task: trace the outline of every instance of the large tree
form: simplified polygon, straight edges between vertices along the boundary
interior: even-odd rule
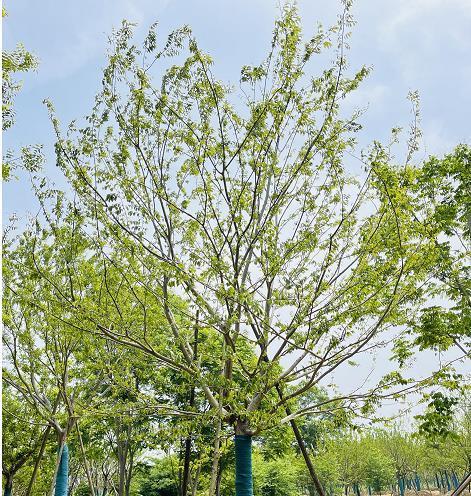
[[[375,142],[359,161],[353,159],[360,112],[344,117],[339,104],[369,73],[364,67],[349,76],[344,52],[351,20],[348,1],[337,25],[326,33],[320,28],[309,40],[303,41],[297,9],[287,4],[276,24],[268,56],[259,66],[243,66],[237,91],[213,77],[212,59],[202,51],[187,27],[172,33],[161,49],[152,28],[140,50],[132,42],[132,26],[126,23],[114,35],[101,91],[86,126],[78,130],[73,123],[64,136],[50,104],[57,140],[57,161],[75,194],[75,208],[80,212],[82,232],[100,270],[101,282],[83,298],[60,294],[77,329],[92,331],[149,355],[156,363],[182,374],[203,397],[218,427],[214,446],[214,475],[217,471],[220,429],[229,428],[235,433],[236,495],[252,494],[251,438],[264,430],[306,414],[357,410],[367,416],[382,397],[404,394],[422,384],[392,372],[371,387],[344,394],[329,392],[329,397],[298,408],[296,400],[354,359],[360,359],[399,335],[397,330],[420,306],[431,267],[440,258],[440,249],[425,233],[417,216],[414,185],[418,173],[409,161],[394,163],[388,146]],[[197,353],[193,345],[195,322],[213,331],[214,339]],[[334,64],[312,77],[316,55],[333,46],[335,57]],[[102,310],[104,298],[117,309],[114,315]],[[198,415],[190,405],[185,414]],[[178,65],[166,62],[178,55]],[[205,353],[211,353],[211,364],[204,360]]]

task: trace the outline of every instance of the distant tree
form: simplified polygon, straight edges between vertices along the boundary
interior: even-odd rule
[[[2,129],[5,130],[11,127],[14,122],[14,98],[21,88],[22,83],[15,78],[20,72],[25,72],[33,70],[38,66],[38,60],[34,55],[25,49],[25,48],[20,42],[13,51],[2,50],[2,114],[3,118]],[[7,13],[6,8],[2,7],[2,18],[7,18]]]
[[[362,438],[361,456],[365,458],[364,477],[364,483],[367,487],[369,492],[380,493],[387,492],[395,480],[394,466],[385,447],[374,433],[367,433]]]
[[[300,468],[305,468],[300,464],[301,460],[294,457],[292,453],[283,457],[273,459],[269,461],[259,460],[259,456],[258,452],[254,457],[254,495],[259,496],[294,496],[299,494],[300,484]]]
[[[155,459],[152,466],[142,468],[143,472],[139,486],[139,493],[143,496],[178,496],[179,494],[178,479],[173,466],[176,462],[176,460],[169,457],[161,459]]]
[[[5,131],[14,125],[15,115],[14,105],[15,97],[22,87],[22,82],[16,78],[20,72],[26,72],[37,69],[38,63],[38,59],[30,52],[20,43],[19,42],[13,51],[2,50],[2,131]],[[11,178],[12,172],[20,159],[14,157],[14,152],[8,149],[3,157],[2,168],[2,176],[3,180],[7,180]],[[27,165],[31,166],[39,155],[39,147],[24,147],[21,152],[21,161]],[[2,6],[2,22],[7,16],[7,11]]]
[[[471,246],[471,147],[461,144],[451,153],[441,158],[432,157],[421,166],[417,185],[420,198],[428,207],[421,209],[424,214],[421,220],[427,236],[434,241],[439,251],[439,262],[434,268],[432,274],[434,278],[434,293],[449,302],[449,307],[434,305],[428,306],[422,310],[421,320],[416,327],[417,337],[415,343],[422,347],[432,347],[445,350],[454,345],[469,354],[471,342],[471,266],[470,262]]]

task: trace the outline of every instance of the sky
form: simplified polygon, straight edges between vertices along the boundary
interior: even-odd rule
[[[273,24],[280,11],[280,2],[276,0],[73,0],[28,0],[7,0],[3,3],[9,14],[3,25],[3,47],[10,50],[20,41],[40,59],[38,71],[24,76],[24,87],[16,99],[16,125],[4,134],[4,148],[17,149],[25,144],[40,143],[44,145],[47,160],[46,171],[59,185],[62,181],[54,165],[52,128],[42,101],[47,98],[53,102],[60,120],[64,126],[73,119],[80,119],[90,111],[95,93],[100,89],[108,36],[125,19],[137,23],[137,34],[141,39],[151,24],[157,20],[162,41],[171,30],[186,24],[190,26],[201,48],[213,56],[215,76],[227,82],[237,82],[241,65],[260,63],[269,49]],[[406,97],[409,91],[416,90],[420,93],[423,141],[419,159],[432,154],[441,155],[452,150],[459,143],[470,143],[471,79],[471,0],[355,0],[353,10],[356,22],[350,42],[349,60],[352,71],[364,65],[373,67],[371,75],[345,104],[347,108],[368,106],[368,110],[362,119],[361,144],[365,145],[376,139],[386,139],[392,127],[409,127],[412,118],[411,106]],[[3,215],[4,223],[14,212],[20,220],[36,209],[27,177],[20,175],[18,179],[6,184],[3,190]],[[334,0],[299,0],[298,4],[306,36],[313,32],[319,22],[326,27],[334,23],[341,10],[341,2]],[[337,379],[347,388],[351,381],[351,372]]]
[[[57,180],[52,150],[53,134],[43,100],[51,98],[63,125],[82,117],[92,108],[94,94],[99,91],[108,35],[125,19],[138,23],[137,34],[142,37],[152,23],[158,21],[162,41],[171,30],[185,24],[190,25],[201,47],[213,56],[215,64],[214,73],[225,82],[237,81],[240,67],[245,64],[259,63],[268,51],[273,23],[280,10],[280,0],[107,0],[55,1],[7,0],[3,3],[8,12],[3,28],[3,48],[11,49],[20,41],[40,59],[39,71],[24,76],[24,86],[16,101],[17,123],[4,137],[4,148],[17,148],[25,144],[43,143],[48,159],[47,168]],[[421,111],[423,135],[422,157],[449,152],[459,142],[471,142],[471,127],[469,123],[471,96],[467,82],[471,81],[471,37],[469,30],[471,19],[471,0],[355,0],[353,11],[357,23],[353,30],[348,57],[352,71],[364,65],[373,67],[372,74],[345,104],[346,108],[365,105],[369,108],[362,120],[361,144],[365,145],[376,139],[386,139],[393,126],[409,127],[411,120],[411,106],[406,97],[409,91],[418,90],[421,97]],[[339,0],[298,0],[305,32],[308,36],[320,22],[327,27],[334,22],[341,9]],[[15,211],[20,218],[34,207],[29,192],[29,182],[23,178],[4,187],[4,220]]]

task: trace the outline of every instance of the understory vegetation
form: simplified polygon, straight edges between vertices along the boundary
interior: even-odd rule
[[[456,487],[471,469],[471,412],[469,402],[462,402],[449,426],[450,430],[446,435],[438,437],[421,434],[417,431],[406,434],[404,428],[394,424],[389,427],[377,428],[368,427],[356,428],[335,425],[327,419],[323,422],[307,418],[300,426],[306,443],[311,449],[318,475],[327,495],[400,495],[406,492],[431,491],[448,492]],[[69,439],[70,461],[69,495],[90,496],[84,459],[87,463],[95,494],[100,495],[117,493],[122,469],[129,483],[125,493],[130,496],[181,496],[185,442],[188,437],[178,437],[178,432],[148,420],[137,429],[134,418],[130,417],[122,420],[101,417],[99,433],[85,423],[81,425],[82,450],[77,432],[71,434]],[[255,441],[253,454],[254,496],[292,496],[317,494],[293,435],[287,427],[270,432]],[[25,456],[24,464],[15,475],[15,494],[22,495],[26,493],[38,456],[39,444],[45,432],[37,428],[25,429],[19,416],[22,410],[21,402],[4,396],[4,425],[8,427],[4,435],[4,466],[13,465],[21,456]],[[207,447],[212,441],[211,431],[194,429],[191,438],[189,495],[208,494],[210,481],[211,461]],[[221,442],[222,449],[218,474],[218,494],[228,496],[233,494],[234,480],[234,457],[231,438],[227,435]],[[33,494],[46,494],[54,469],[54,437],[49,436]],[[121,456],[127,449],[128,453],[123,464]]]

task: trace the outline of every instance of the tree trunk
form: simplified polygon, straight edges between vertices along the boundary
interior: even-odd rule
[[[199,480],[199,478],[201,470],[202,465],[200,463],[197,468],[196,472],[192,478],[191,489],[191,496],[196,496]]]
[[[301,434],[297,425],[294,419],[290,420],[290,424],[295,435],[296,440],[303,456],[306,465],[308,469],[309,473],[314,485],[319,496],[325,496],[325,492],[318,478],[313,465],[305,444]]]
[[[415,482],[417,491],[421,491],[421,484],[420,477],[416,472],[415,477]]]
[[[68,477],[69,455],[68,446],[64,443],[59,451],[60,453],[60,460],[56,475],[55,490],[55,496],[68,496]]]
[[[312,480],[316,490],[319,496],[325,496],[325,492],[318,478],[313,465],[306,446],[303,439],[300,431],[295,420],[291,418],[290,423],[297,442],[302,454]],[[276,389],[280,400],[283,400],[283,395],[280,386],[276,384]],[[288,416],[292,413],[289,407],[287,405],[285,408],[286,413]]]
[[[215,496],[217,493],[217,484],[219,472],[220,445],[221,418],[218,418],[217,423],[214,445],[214,450],[212,464],[209,492],[209,496]]]
[[[79,442],[80,447],[83,460],[84,467],[86,474],[88,482],[91,495],[91,496],[95,496],[95,489],[91,475],[90,469],[88,464],[88,460],[87,460],[85,451],[78,420],[75,422],[75,426],[77,431]]]
[[[10,473],[6,477],[4,492],[4,496],[11,496],[12,493],[13,477]]]
[[[430,486],[430,482],[428,478],[429,477],[425,477],[425,484],[428,492],[431,492]]]
[[[125,487],[126,463],[126,456],[125,451],[122,446],[119,451],[119,477],[118,496],[124,496]]]
[[[447,488],[447,491],[451,491],[451,486],[450,481],[449,479],[447,470],[444,471]]]
[[[219,463],[217,477],[216,483],[216,487],[215,496],[220,496],[220,491],[222,476],[222,470],[221,463]]]
[[[452,471],[452,475],[454,487],[456,490],[459,486],[459,480],[457,475],[455,471]]]
[[[185,439],[184,450],[184,456],[183,471],[181,487],[181,496],[187,496],[189,485],[189,476],[191,456],[191,446],[192,438],[191,440],[191,434]]]
[[[26,491],[25,496],[30,496],[32,491],[33,486],[37,475],[40,463],[44,454],[45,449],[47,442],[48,437],[51,430],[51,426],[50,425],[46,427],[44,432],[39,452],[37,457],[35,463],[31,477]]]
[[[189,475],[190,471],[191,451],[191,441],[192,443],[191,431],[185,441],[184,461],[183,474],[181,486],[181,496],[187,496],[189,487]],[[196,362],[196,358],[197,360],[198,344],[199,316],[199,311],[197,311],[196,316],[196,321],[194,329],[193,357]],[[194,405],[195,401],[195,389],[194,384],[190,390],[189,405],[191,409]]]
[[[398,484],[399,488],[400,496],[404,496],[405,490],[404,483],[404,479],[400,477],[398,479]]]
[[[252,436],[243,434],[235,434],[235,453],[236,469],[235,480],[236,496],[253,496],[252,465]]]
[[[131,450],[129,450],[129,462],[128,469],[126,474],[125,491],[125,496],[129,496],[132,476],[134,465],[134,452]]]

